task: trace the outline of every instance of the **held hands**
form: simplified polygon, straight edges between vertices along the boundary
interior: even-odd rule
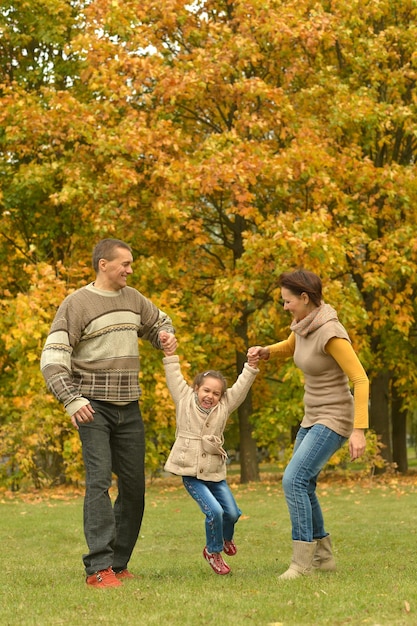
[[[258,367],[259,360],[269,360],[269,349],[259,346],[254,346],[249,348],[247,352],[248,364],[252,367]]]
[[[177,341],[175,335],[171,333],[164,331],[159,332],[159,339],[161,343],[163,351],[165,356],[171,356],[175,354],[177,346]]]

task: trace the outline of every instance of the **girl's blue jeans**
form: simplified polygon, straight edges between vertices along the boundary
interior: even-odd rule
[[[225,479],[219,482],[206,481],[200,480],[194,477],[183,477],[183,483],[190,496],[195,500],[206,517],[205,521],[206,539],[207,550],[211,553],[217,553],[223,551],[223,544],[224,540],[229,541],[233,539],[234,531],[234,527],[240,516],[241,512]]]
[[[112,566],[116,571],[126,568],[137,540],[144,512],[145,486],[144,456],[145,449],[144,426],[138,402],[132,402],[124,406],[118,406],[104,401],[90,400],[94,412],[94,421],[80,425],[79,429],[86,475],[86,486],[84,502],[84,532],[89,551],[82,557],[87,575]],[[117,477],[118,493],[113,507],[109,493],[113,472]]]
[[[292,527],[292,540],[311,542],[316,539],[325,537],[328,533],[325,531],[322,511],[316,493],[316,486],[319,473],[330,458],[346,442],[346,437],[339,435],[324,425],[318,424],[308,428],[301,427],[298,432],[295,443],[292,457],[284,473],[282,483],[289,511]]]

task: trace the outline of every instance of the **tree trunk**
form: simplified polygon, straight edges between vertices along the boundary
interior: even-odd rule
[[[240,459],[241,483],[245,483],[259,481],[259,470],[257,456],[257,449],[256,442],[252,436],[252,429],[250,421],[250,416],[252,413],[252,393],[250,389],[246,398],[238,409],[240,450]],[[246,360],[246,356],[238,352],[236,356],[237,370],[240,373]]]
[[[382,372],[372,379],[370,393],[370,427],[379,435],[384,446],[381,452],[382,457],[389,463],[392,463],[392,445],[390,424],[389,403],[389,389],[390,377],[387,372]]]
[[[392,440],[393,460],[397,466],[397,470],[401,473],[406,473],[408,470],[407,445],[407,432],[406,428],[407,418],[407,411],[403,409],[403,398],[398,395],[395,385],[392,385]]]

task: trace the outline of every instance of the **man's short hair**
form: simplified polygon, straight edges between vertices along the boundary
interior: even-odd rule
[[[96,244],[93,251],[92,260],[93,267],[96,273],[98,272],[99,268],[99,263],[100,259],[105,259],[111,262],[117,255],[117,249],[122,248],[126,249],[132,252],[131,247],[126,243],[118,239],[107,238],[102,240]]]

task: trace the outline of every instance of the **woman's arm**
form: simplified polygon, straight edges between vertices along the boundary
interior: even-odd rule
[[[354,429],[349,440],[349,447],[351,459],[353,460],[360,457],[365,451],[366,443],[364,429],[368,428],[369,422],[368,412],[369,394],[369,380],[364,369],[351,345],[349,341],[341,338],[331,338],[326,345],[326,352],[334,358],[353,384],[354,394]]]
[[[341,338],[331,338],[326,345],[326,352],[334,358],[353,384],[355,409],[354,418],[354,427],[363,429],[368,427],[369,381],[365,371],[349,341]]]
[[[259,360],[269,360],[270,356],[274,358],[282,359],[282,360],[293,356],[295,347],[295,336],[292,332],[288,338],[289,339],[265,347],[259,346],[254,346],[248,349],[248,358],[254,358],[258,357]]]

